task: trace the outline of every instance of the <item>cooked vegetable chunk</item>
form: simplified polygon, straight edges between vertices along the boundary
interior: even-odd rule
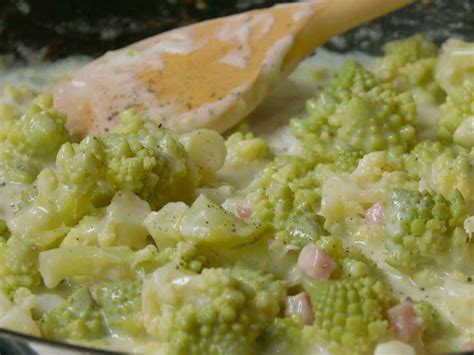
[[[315,281],[308,285],[308,291],[311,296],[315,318],[315,322],[312,332],[321,341],[328,344],[330,350],[335,353],[343,353],[344,351],[352,353],[363,354],[370,352],[378,341],[388,333],[389,329],[386,312],[394,300],[385,285],[371,278],[363,278],[356,280],[324,281]]]
[[[40,321],[41,330],[45,337],[60,340],[68,339],[75,340],[79,340],[96,339],[105,336],[106,331],[104,321],[102,316],[87,288],[80,288],[67,298],[64,303],[53,309],[44,315]]]
[[[7,85],[4,90],[4,96],[0,100],[0,182],[32,183],[41,169],[53,163],[60,148],[64,143],[69,142],[71,138],[65,127],[66,117],[53,108],[51,96],[43,95],[37,96],[27,108],[23,102],[28,100],[33,94],[25,89],[16,89]]]
[[[463,227],[464,221],[467,217],[467,204],[459,191],[455,191],[447,198],[438,193],[432,194],[425,192],[421,192],[399,189],[395,189],[390,192],[386,206],[387,230],[389,235],[386,244],[390,253],[387,262],[398,269],[406,273],[415,271],[425,267],[453,267],[462,269],[472,267],[472,256],[473,246]]]
[[[155,271],[151,277],[145,281],[143,292],[143,307],[145,326],[148,332],[166,344],[166,351],[173,354],[220,354],[224,353],[239,354],[248,354],[253,352],[256,340],[266,326],[272,322],[280,310],[278,302],[285,297],[281,291],[274,293],[267,290],[272,288],[272,281],[248,276],[238,272],[235,278],[229,269],[205,269],[200,275],[178,270],[171,264]]]
[[[301,120],[292,120],[292,125],[294,133],[305,141],[305,136],[314,141],[313,135],[326,144],[333,144],[343,150],[360,150],[366,152],[395,148],[405,150],[412,146],[415,135],[415,130],[413,126],[416,115],[416,105],[410,92],[398,93],[388,84],[383,84],[378,81],[371,72],[365,69],[356,61],[348,61],[340,70],[330,85],[323,90],[319,97],[308,103],[307,108],[307,116]]]

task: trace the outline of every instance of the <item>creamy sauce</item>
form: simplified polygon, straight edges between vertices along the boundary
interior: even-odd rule
[[[300,64],[293,74],[281,83],[277,89],[250,115],[249,122],[255,132],[268,141],[274,154],[299,154],[299,142],[292,136],[288,126],[288,117],[300,115],[304,108],[304,102],[322,87],[342,63],[349,57],[355,58],[370,67],[372,58],[359,53],[351,53],[347,55],[337,55],[321,49],[317,54]],[[440,285],[423,288],[385,263],[386,252],[380,240],[365,240],[354,238],[353,245],[358,247],[382,269],[396,295],[419,300],[426,299],[441,311],[444,316],[463,330],[459,342],[460,346],[474,330],[465,319],[471,315],[462,311],[473,307],[474,285],[466,283],[463,275],[451,274]],[[69,70],[84,63],[85,58],[78,58],[65,62],[60,62],[33,68],[14,68],[0,72],[0,84],[8,83],[29,85],[39,89],[48,88]],[[164,53],[184,53],[195,49],[191,36],[177,38],[170,37],[170,42],[162,42],[153,49],[147,49],[151,64],[159,67],[162,63],[159,57]],[[194,116],[183,114],[176,124],[187,126],[196,121],[205,120],[207,111],[224,112],[231,104],[234,95],[239,95],[246,91],[247,87],[239,87],[230,95],[215,103],[210,104],[194,112]],[[101,79],[110,80],[112,72],[101,74],[94,71],[89,71],[86,66],[70,85],[86,95],[88,90],[106,90],[106,86],[101,86]],[[0,218],[10,220],[19,196],[24,187],[20,185],[7,185],[0,188]],[[268,83],[278,79],[278,75],[272,79],[273,72],[272,68],[278,67],[288,46],[292,44],[293,38],[287,37],[278,41],[268,54],[265,63],[268,67]],[[230,26],[218,35],[225,41],[230,39],[235,35],[244,49],[232,57],[227,64],[239,67],[246,60],[248,33],[245,29],[238,33],[233,33]],[[114,337],[108,345],[118,350],[129,351],[140,351],[148,347],[156,349],[156,344],[144,345],[129,339]],[[113,72],[114,84],[122,95],[135,86],[130,83],[130,73]],[[131,66],[136,65],[133,52],[123,52],[124,57],[120,58],[113,56],[112,60],[121,68],[124,60]],[[272,22],[271,18],[261,18],[252,25],[257,26],[262,34],[271,30]],[[174,108],[171,102],[169,106],[161,107],[149,113],[155,117],[162,115],[172,115]],[[240,100],[235,110],[240,114],[246,110],[245,101]],[[472,217],[465,222],[466,231],[472,233],[474,223]],[[313,354],[325,354],[324,350],[315,345]],[[256,95],[264,95],[266,87],[261,86]],[[119,107],[125,103],[118,98],[113,104]],[[149,93],[140,91],[139,95],[150,95],[150,100],[156,99]]]
[[[238,43],[239,45],[237,49],[233,49],[226,53],[220,62],[235,66],[241,68],[245,68],[248,64],[248,59],[252,52],[250,37],[254,31],[257,40],[261,40],[271,29],[275,21],[274,17],[270,14],[265,13],[254,16],[251,16],[247,14],[235,17],[224,23],[217,36],[218,39],[226,43]]]
[[[26,186],[19,184],[6,184],[4,185],[0,185],[0,219],[8,221],[12,218],[15,211],[20,200],[21,193],[25,190]]]

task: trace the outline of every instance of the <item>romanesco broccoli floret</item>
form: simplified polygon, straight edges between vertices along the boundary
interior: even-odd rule
[[[417,114],[415,102],[410,92],[397,93],[389,84],[383,84],[377,81],[372,73],[365,69],[355,61],[349,61],[340,70],[331,84],[325,88],[318,98],[308,103],[307,108],[307,116],[302,119],[295,119],[290,122],[296,136],[300,137],[307,146],[316,140],[328,145],[335,145],[344,150],[360,150],[368,152],[398,147],[404,151],[410,147],[415,136],[415,129],[413,125]]]
[[[315,320],[310,332],[305,332],[305,336],[314,337],[327,346],[328,350],[335,353],[365,354],[370,352],[376,343],[388,333],[389,327],[386,317],[386,312],[393,302],[392,296],[384,284],[372,278],[361,278],[356,280],[348,279],[344,280],[316,281],[309,284],[307,288],[311,297]]]
[[[136,337],[143,336],[145,332],[142,319],[141,296],[142,280],[132,280],[130,281],[109,282],[99,284],[92,288],[91,292],[104,317],[105,323],[111,332],[121,335],[127,335]]]
[[[10,297],[19,287],[33,288],[40,285],[41,281],[38,271],[38,249],[30,242],[16,237],[12,237],[5,241],[0,241],[0,291]]]
[[[108,205],[117,191],[122,190],[134,193],[157,209],[169,201],[177,200],[190,201],[194,196],[194,190],[200,180],[198,170],[174,135],[164,130],[151,121],[142,120],[127,110],[123,115],[123,122],[115,131],[97,136],[89,136],[80,143],[65,143],[59,151],[54,169],[45,169],[39,174],[37,182],[37,196],[33,203],[20,211],[11,223],[13,234],[18,235],[36,236],[53,233],[56,239],[60,238],[85,215],[94,213],[94,209]],[[42,240],[55,241],[52,235]]]
[[[449,95],[453,89],[454,90],[462,86],[469,82],[474,83],[474,63],[472,59],[472,52],[474,48],[474,43],[451,38],[444,43],[442,45],[436,68],[436,80]]]
[[[473,245],[464,230],[463,225],[464,221],[467,216],[467,204],[459,191],[454,191],[447,198],[438,193],[419,192],[400,189],[393,189],[389,193],[385,208],[385,216],[388,235],[386,246],[389,252],[387,262],[391,265],[403,272],[413,272],[425,267],[434,266],[442,267],[451,266],[464,267],[471,262],[469,255],[473,249]],[[448,261],[443,258],[447,255],[451,256]]]
[[[468,148],[474,147],[474,81],[473,81],[451,91],[448,95],[446,101],[441,107],[442,114],[438,124],[437,134],[439,139],[444,142],[454,142]]]
[[[421,301],[415,302],[414,307],[416,313],[418,317],[419,317],[423,320],[422,325],[423,323],[423,337],[427,338],[431,337],[436,334],[436,332],[440,330],[440,323],[441,321],[439,312],[428,302],[423,300]]]
[[[459,190],[463,196],[465,200],[470,201],[474,200],[474,152],[456,145],[450,146],[445,146],[439,142],[427,141],[423,141],[416,146],[410,153],[403,156],[403,168],[409,174],[411,179],[419,181],[419,189],[437,192],[446,196],[455,190]]]
[[[424,300],[414,302],[414,309],[417,316],[422,320],[423,328],[422,339],[428,353],[451,352],[456,349],[450,340],[459,336],[459,330],[443,315],[430,303]]]
[[[258,138],[252,133],[248,133],[236,132],[228,137],[226,141],[227,155],[226,159],[228,164],[234,165],[243,165],[261,159],[268,159],[271,155],[268,145],[262,138]]]
[[[70,296],[63,303],[44,314],[40,321],[40,326],[44,337],[60,340],[89,340],[98,339],[106,335],[104,321],[100,311],[94,301],[90,293],[87,288],[81,287]]]
[[[0,241],[3,241],[7,240],[10,236],[10,232],[7,226],[7,222],[3,219],[0,218]]]
[[[359,160],[363,155],[359,152],[346,152],[340,151],[330,152],[319,146],[313,145],[312,149],[308,149],[299,156],[284,156],[276,158],[273,163],[267,166],[261,175],[254,183],[255,190],[247,196],[249,205],[253,206],[255,211],[252,217],[261,222],[271,222],[278,230],[288,232],[293,245],[302,246],[326,233],[323,227],[324,219],[317,215],[321,198],[321,186],[328,177],[345,172],[349,172],[356,168]]]
[[[172,263],[159,269],[145,282],[142,296],[145,327],[149,333],[165,344],[165,353],[176,354],[246,354],[253,353],[256,339],[269,324],[273,322],[279,311],[278,307],[268,306],[275,302],[265,290],[252,289],[252,286],[233,277],[230,270],[222,269],[204,269],[201,274],[196,274],[179,270]]]
[[[219,177],[225,181],[240,189],[246,187],[260,170],[269,162],[272,157],[269,146],[264,139],[256,137],[251,133],[235,132],[226,139],[226,143],[227,154],[224,165],[219,172]]]
[[[200,273],[203,269],[205,267],[209,266],[209,261],[204,252],[197,247],[196,243],[189,241],[184,241],[178,243],[175,247],[171,247],[167,248],[160,252],[158,257],[160,265],[165,265],[169,263],[173,263],[179,266],[179,268],[191,271],[196,273]]]
[[[342,239],[332,236],[323,236],[316,243],[317,246],[323,250],[336,262],[337,266],[335,270],[331,274],[331,279],[352,279],[363,278],[369,276],[375,277],[379,279],[383,279],[383,272],[379,269],[374,261],[366,257],[361,250],[353,246],[351,247],[345,247]]]
[[[301,354],[305,348],[304,340],[302,334],[304,324],[300,316],[293,316],[292,317],[280,318],[276,318],[272,324],[266,328],[263,334],[257,339],[258,349],[258,353],[269,354]]]
[[[108,203],[115,192],[119,190],[127,190],[136,194],[156,209],[171,200],[189,201],[193,190],[197,185],[199,177],[195,166],[188,157],[184,148],[175,136],[161,128],[151,121],[140,120],[132,111],[125,111],[122,115],[122,123],[114,131],[95,137],[90,135],[79,144],[66,144],[59,153],[56,161],[58,181],[72,189],[88,195],[91,200],[99,204]]]
[[[276,280],[272,274],[237,266],[231,269],[231,276],[249,286],[256,292],[258,305],[260,312],[256,317],[261,317],[261,322],[271,322],[274,314],[278,314],[279,310],[283,308],[285,300],[287,285],[282,281]]]
[[[319,97],[308,100],[306,104],[306,109],[311,118],[304,119],[295,119],[290,122],[294,133],[300,138],[309,132],[323,132],[327,134],[330,129],[328,121],[330,116],[336,111],[338,103],[349,101],[355,94],[362,92],[366,92],[375,87],[377,83],[373,75],[362,67],[356,60],[348,60],[340,69],[333,80],[324,88]],[[325,134],[322,138],[329,139]]]
[[[384,45],[384,56],[377,60],[374,71],[377,77],[385,81],[402,80],[415,81],[415,82],[432,80],[438,49],[435,44],[430,41],[421,34],[417,34],[410,37],[389,42]]]
[[[4,96],[2,101],[7,101],[6,97],[10,97],[10,103],[0,101],[0,180],[23,183],[31,183],[42,168],[53,163],[59,148],[71,139],[69,134],[65,127],[66,117],[52,107],[52,97],[43,95],[36,97],[27,109],[22,109],[13,106],[19,106],[18,102],[22,100],[25,95],[22,90],[17,90],[11,87],[6,87]]]

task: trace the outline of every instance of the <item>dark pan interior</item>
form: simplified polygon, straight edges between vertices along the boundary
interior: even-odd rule
[[[74,54],[83,54],[97,56],[111,49],[116,49],[143,38],[183,25],[219,16],[223,16],[261,7],[269,6],[285,1],[279,0],[115,0],[100,1],[89,0],[0,0],[0,53],[7,53],[18,59],[24,59],[31,56],[32,51],[40,54],[35,58],[46,59],[55,59]],[[340,51],[360,50],[373,54],[378,54],[383,44],[389,40],[407,36],[421,31],[439,44],[448,37],[474,38],[474,0],[431,0],[423,1],[334,39],[327,45],[330,49]]]

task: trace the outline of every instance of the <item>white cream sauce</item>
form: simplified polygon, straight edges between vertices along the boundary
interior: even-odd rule
[[[25,190],[26,186],[19,184],[0,184],[0,219],[8,221],[12,218],[15,211],[20,200],[21,193]]]
[[[163,69],[164,65],[162,59],[162,55],[166,53],[184,55],[189,54],[199,49],[205,45],[205,41],[196,41],[192,32],[183,30],[176,32],[171,32],[162,36],[158,39],[152,38],[142,41],[130,47],[107,53],[101,60],[104,69],[109,70],[121,72],[125,70],[127,72],[134,67],[141,67],[145,65],[156,70]],[[148,46],[151,42],[152,46]]]
[[[263,14],[252,15],[246,14],[234,17],[225,22],[217,35],[217,38],[224,43],[238,43],[239,45],[238,49],[229,50],[219,62],[235,66],[241,68],[245,68],[248,64],[248,58],[252,55],[252,50],[250,42],[251,36],[254,32],[257,40],[262,38],[271,30],[275,20],[272,14],[262,13]]]
[[[296,116],[302,113],[305,101],[312,96],[330,79],[340,65],[349,57],[356,57],[363,65],[370,66],[373,58],[360,53],[352,53],[345,55],[334,54],[321,48],[317,54],[301,63],[291,75],[279,85],[277,89],[249,116],[249,123],[256,134],[266,139],[276,154],[297,154],[299,150],[298,142],[291,134],[288,128],[288,117]],[[354,244],[363,250],[387,275],[388,280],[395,293],[416,300],[425,299],[433,304],[452,322],[461,326],[465,335],[473,329],[461,321],[470,314],[462,311],[473,304],[474,285],[468,284],[458,275],[451,275],[439,286],[422,289],[413,281],[402,275],[385,263],[385,251],[380,242],[355,240]],[[87,59],[80,57],[54,63],[28,67],[0,68],[0,86],[9,83],[15,85],[26,85],[41,91],[49,87],[71,70],[83,65]],[[243,52],[225,55],[230,65],[240,66],[245,62],[248,51],[248,30],[233,31],[237,23],[233,23],[218,34],[223,41],[238,40],[243,44]],[[160,52],[183,53],[196,49],[190,38],[185,36],[178,38],[170,38],[170,42],[164,42],[147,51],[146,55],[152,57],[156,66],[162,65],[158,59]],[[24,188],[20,185],[8,185],[0,188],[0,218],[9,220],[12,216],[19,194]],[[139,351],[150,346],[156,349],[157,344],[145,346],[127,339],[114,338],[109,341],[115,349],[129,351]],[[273,53],[268,57],[268,66],[277,65],[282,58],[277,54],[284,52],[286,46],[290,45],[292,39],[287,38],[276,46]],[[271,29],[272,18],[259,18],[253,25],[258,27],[262,36]],[[126,93],[129,77],[116,72],[116,85],[124,86],[122,92]],[[124,53],[122,60],[132,65],[136,64],[133,53]],[[87,88],[87,90],[100,89],[100,74],[94,78],[98,88]],[[466,222],[466,230],[472,231],[472,220]],[[228,104],[223,100],[221,108],[213,107],[217,110],[222,109]],[[315,348],[315,353],[325,353],[321,348]],[[87,69],[83,69],[83,76],[93,75],[87,73]],[[457,301],[467,303],[457,308]],[[297,21],[303,12],[294,16]],[[81,87],[80,79],[74,85]],[[241,92],[246,88],[240,88]]]
[[[380,237],[374,237],[384,235],[384,227],[375,225],[366,225],[353,237],[346,238],[346,242],[358,248],[369,258],[373,260],[386,276],[389,284],[397,297],[402,298],[408,298],[419,301],[424,300],[430,302],[442,315],[446,319],[457,326],[462,330],[459,340],[459,347],[461,347],[463,342],[467,341],[474,330],[474,283],[467,283],[467,276],[457,272],[448,273],[440,276],[439,283],[435,284],[425,284],[425,278],[421,275],[418,282],[400,273],[384,261],[387,256],[387,252]],[[367,236],[373,236],[368,239],[364,240]],[[427,275],[427,280],[432,275]]]

